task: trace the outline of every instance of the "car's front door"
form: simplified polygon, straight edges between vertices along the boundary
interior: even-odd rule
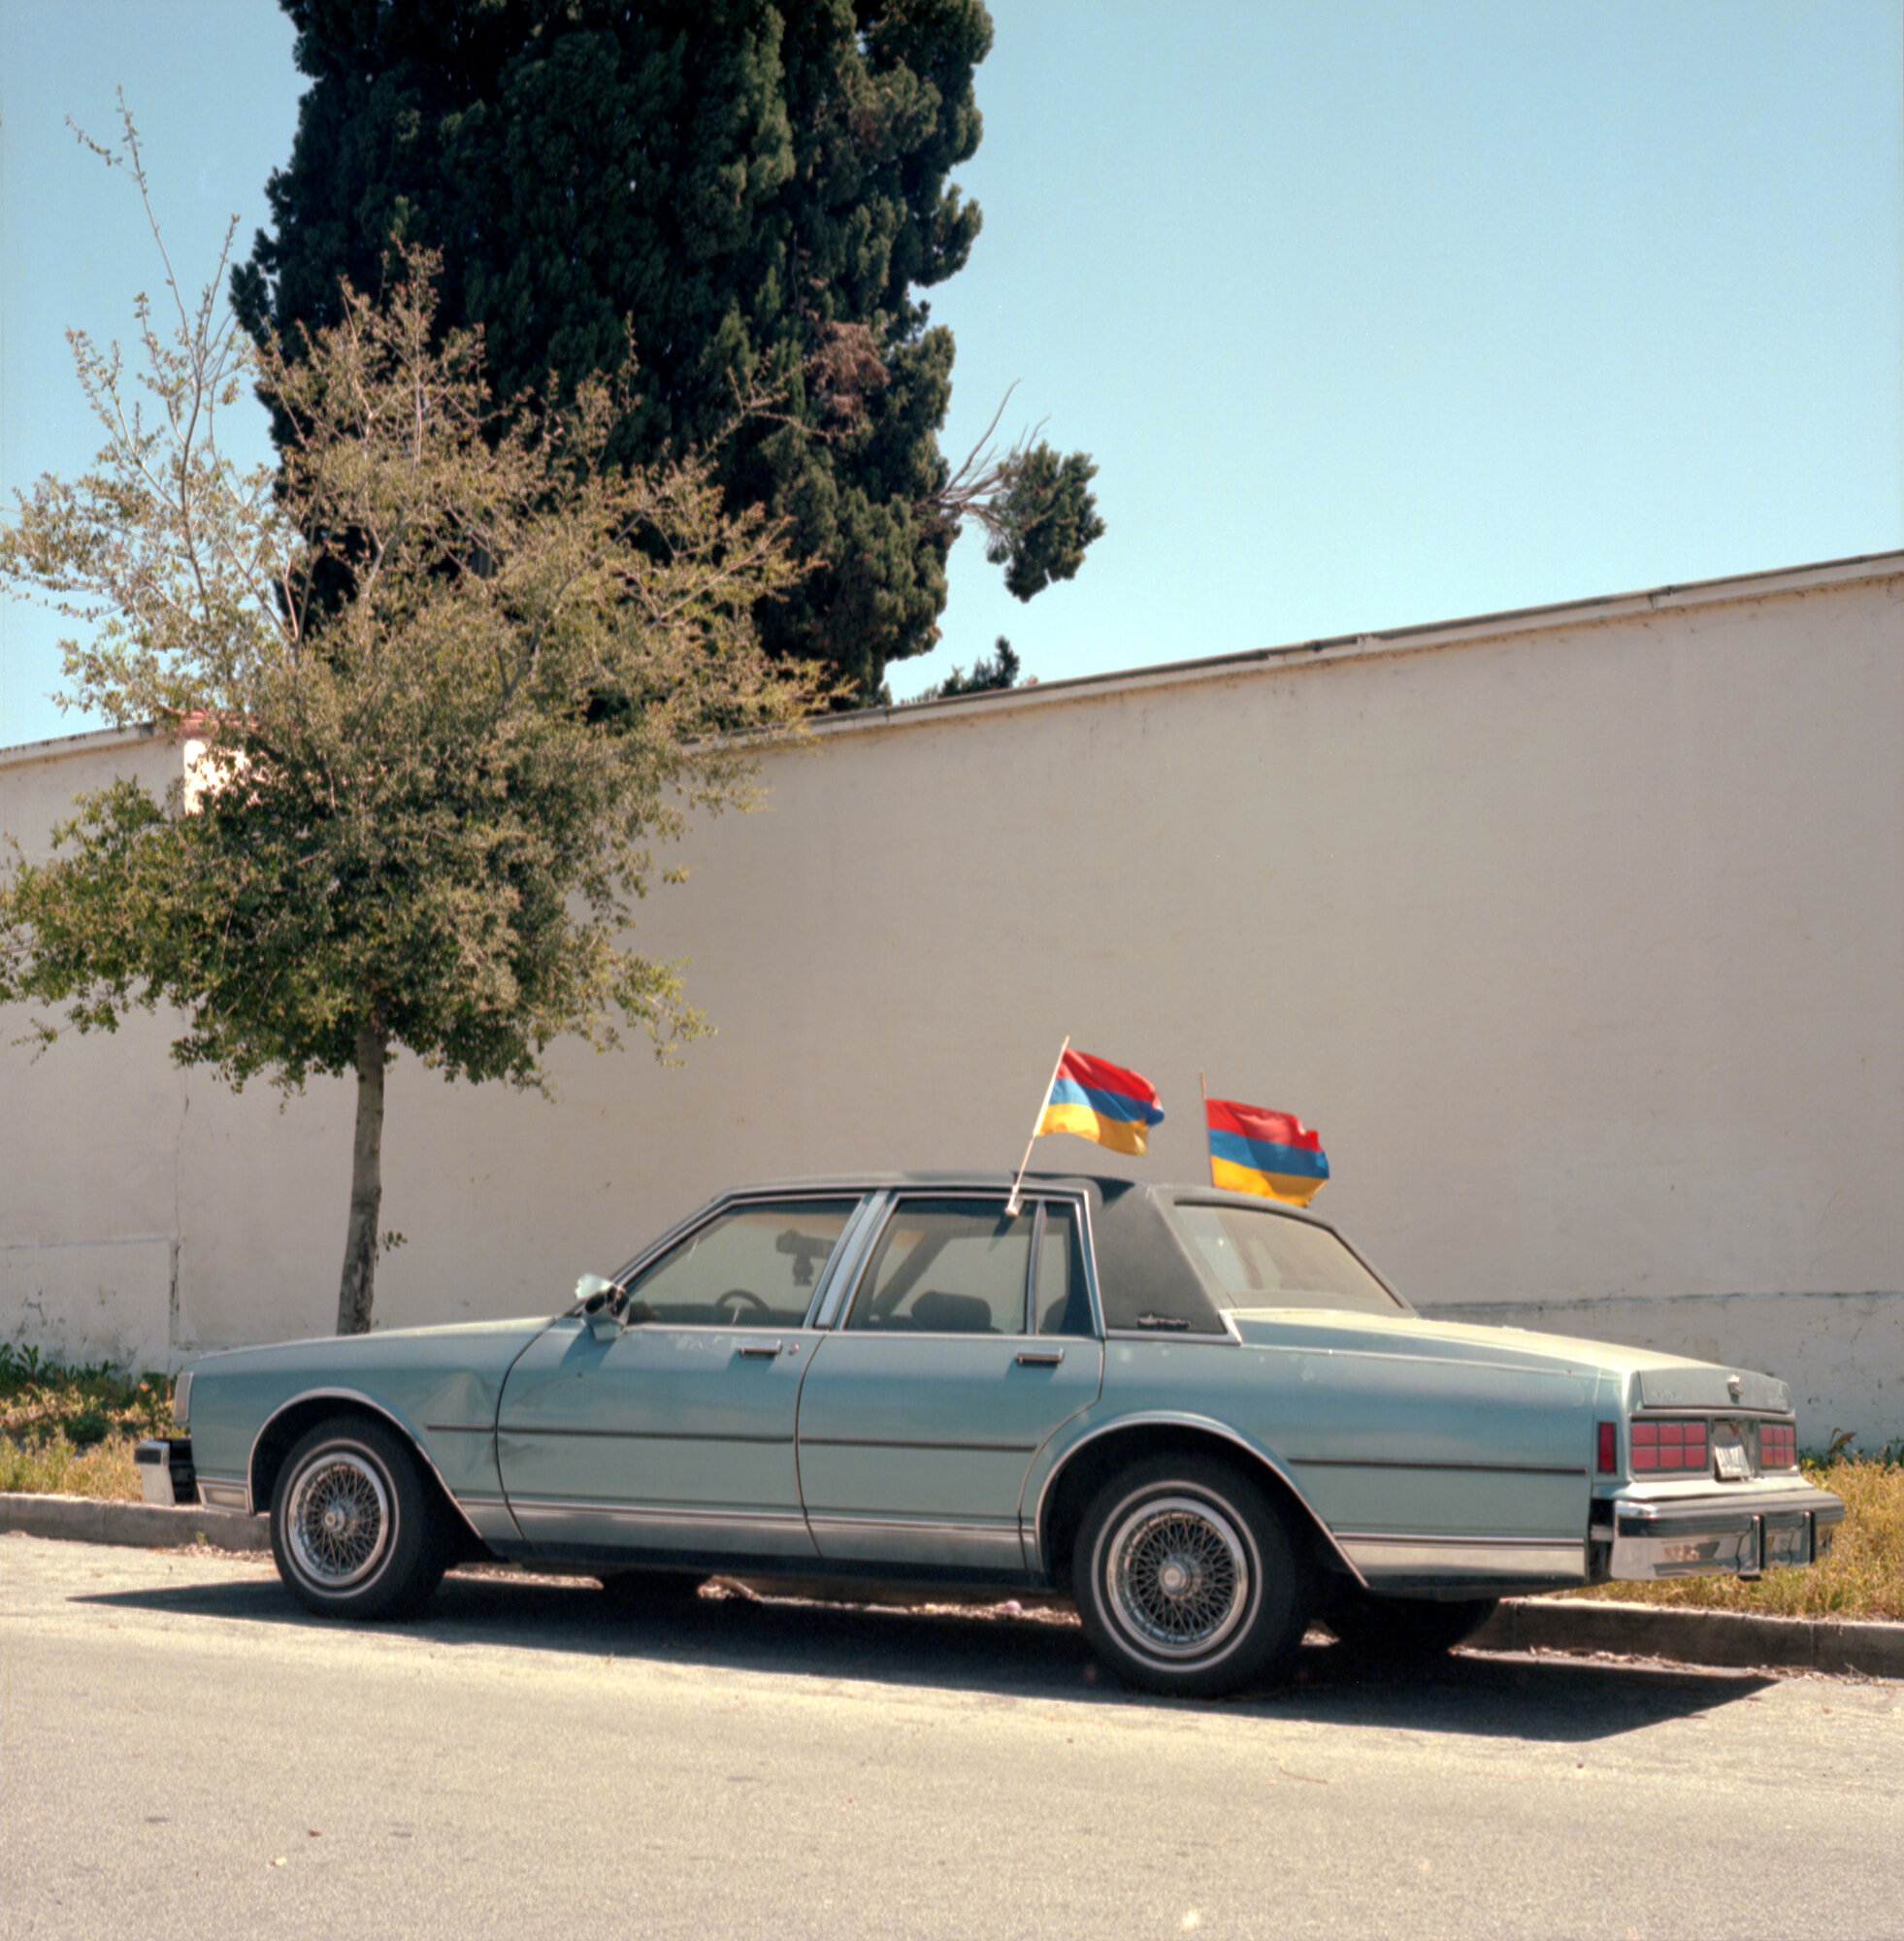
[[[523,1535],[542,1549],[573,1555],[640,1552],[685,1556],[813,1557],[801,1503],[795,1450],[796,1400],[817,1335],[805,1324],[832,1254],[860,1201],[853,1196],[743,1201],[726,1206],[665,1252],[628,1283],[627,1326],[606,1342],[579,1317],[559,1322],[528,1348],[510,1371],[501,1400],[497,1446],[503,1485]]]
[[[1101,1377],[1101,1348],[1089,1289],[1079,1208],[1065,1198],[1034,1199],[1009,1218],[1001,1196],[900,1195],[872,1243],[840,1324],[816,1343],[800,1398],[798,1445],[802,1493],[814,1541],[825,1559],[1016,1573],[1026,1567],[1019,1526],[1023,1484],[1034,1456],[1059,1425],[1097,1398]]]

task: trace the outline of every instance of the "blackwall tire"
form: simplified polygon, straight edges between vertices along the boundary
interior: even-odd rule
[[[1333,1588],[1321,1612],[1322,1620],[1344,1648],[1372,1662],[1417,1663],[1447,1654],[1478,1630],[1497,1609],[1497,1598],[1446,1601],[1412,1598],[1375,1597],[1352,1583]]]
[[[279,1471],[270,1514],[273,1551],[282,1582],[306,1608],[319,1615],[366,1619],[410,1615],[426,1602],[444,1571],[444,1550],[434,1521],[432,1496],[410,1448],[392,1430],[363,1418],[333,1418],[317,1425],[296,1443]]]
[[[1287,1673],[1314,1605],[1317,1579],[1305,1547],[1293,1536],[1281,1510],[1256,1482],[1224,1463],[1194,1457],[1162,1457],[1136,1464],[1112,1478],[1093,1500],[1080,1527],[1073,1565],[1073,1589],[1084,1629],[1096,1654],[1127,1683],[1168,1695],[1213,1696]]]

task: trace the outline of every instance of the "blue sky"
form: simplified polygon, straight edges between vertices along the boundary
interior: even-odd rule
[[[1029,673],[1049,679],[1887,549],[1904,544],[1904,24],[1892,0],[993,0],[997,45],[977,78],[986,140],[959,179],[986,214],[970,266],[932,299],[960,345],[946,450],[962,456],[1014,381],[1004,433],[1043,420],[1053,443],[1093,452],[1106,532],[1074,582],[1016,603],[969,533],[956,548],[940,650],[891,673],[900,697],[1010,636]],[[63,329],[127,336],[133,296],[160,279],[135,198],[74,142],[64,119],[111,134],[120,85],[142,129],[166,239],[188,286],[208,276],[228,215],[247,250],[270,170],[288,155],[300,87],[288,22],[265,0],[0,0],[0,486],[84,468],[97,442],[73,379]],[[57,630],[17,605],[0,612],[0,745],[90,726],[52,709]]]

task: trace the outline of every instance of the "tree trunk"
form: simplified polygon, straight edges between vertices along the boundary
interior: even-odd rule
[[[358,1082],[349,1220],[340,1293],[337,1329],[339,1335],[368,1332],[372,1323],[378,1223],[381,1207],[380,1145],[384,1109],[384,1087],[388,1038],[382,1032],[367,1026],[358,1035],[355,1060]]]

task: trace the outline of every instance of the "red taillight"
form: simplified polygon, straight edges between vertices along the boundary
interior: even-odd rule
[[[1761,1424],[1759,1430],[1759,1463],[1761,1468],[1792,1468],[1797,1466],[1796,1437],[1795,1425]]]
[[[1618,1425],[1610,1421],[1602,1421],[1597,1424],[1597,1470],[1602,1474],[1618,1473]]]
[[[1635,1422],[1630,1427],[1632,1464],[1634,1471],[1702,1469],[1708,1461],[1708,1430],[1704,1421],[1680,1422]]]

